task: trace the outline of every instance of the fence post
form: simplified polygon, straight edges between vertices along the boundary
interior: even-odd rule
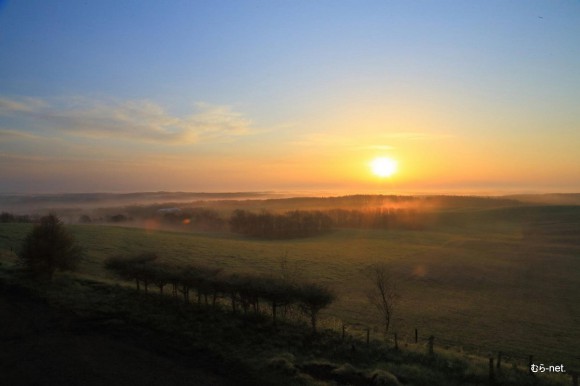
[[[418,331],[416,327],[415,329],[415,342],[417,345],[418,341]]]
[[[432,334],[428,339],[429,343],[428,345],[429,349],[429,355],[434,355],[434,337]]]
[[[498,354],[497,365],[497,369],[500,370],[501,370],[501,365],[502,355],[503,355],[502,351],[499,351]]]
[[[494,360],[493,356],[490,353],[489,360],[489,383],[492,384],[493,384],[495,380],[494,371],[494,363],[493,365]]]

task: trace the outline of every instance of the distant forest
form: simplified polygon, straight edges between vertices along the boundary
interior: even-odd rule
[[[198,194],[194,196],[183,194],[160,193],[152,194],[131,194],[132,198],[148,199],[189,198],[196,197],[197,201],[152,203],[137,202],[130,205],[78,207],[78,203],[83,200],[104,199],[101,195],[92,196],[88,195],[74,196],[70,206],[53,207],[54,202],[60,200],[65,203],[72,195],[41,197],[24,197],[20,203],[31,200],[41,201],[50,199],[50,206],[41,209],[31,207],[25,214],[14,214],[4,210],[0,215],[0,222],[35,222],[43,212],[55,212],[69,223],[103,223],[184,231],[231,232],[247,237],[270,239],[286,239],[318,236],[342,228],[398,230],[419,230],[428,228],[436,222],[458,223],[465,216],[482,215],[514,218],[523,216],[530,217],[523,209],[541,205],[552,205],[561,202],[570,203],[580,198],[576,194],[565,195],[510,196],[498,197],[456,196],[437,195],[433,196],[358,195],[333,197],[256,198],[259,194],[243,199],[241,193],[226,195]],[[15,197],[10,197],[11,205],[17,201]],[[119,198],[113,194],[110,198]]]
[[[28,215],[17,215],[7,212],[4,212],[0,213],[0,223],[28,223],[33,222],[34,219],[32,218]]]
[[[339,228],[395,229],[414,230],[423,229],[431,218],[431,214],[415,209],[402,208],[346,209],[304,210],[293,210],[281,212],[276,212],[265,210],[256,210],[236,209],[229,213],[225,213],[209,208],[191,208],[187,209],[171,208],[158,209],[152,212],[150,208],[129,208],[124,214],[107,215],[93,219],[86,214],[79,216],[78,223],[104,222],[122,224],[139,223],[155,224],[177,230],[192,230],[222,232],[230,231],[248,237],[270,239],[288,239],[318,236]]]
[[[247,236],[272,239],[284,239],[316,236],[331,231],[333,226],[333,222],[331,218],[321,211],[304,211],[298,210],[292,211],[282,214],[273,214],[269,212],[263,212],[258,214],[243,210],[237,209],[232,215],[229,222],[231,231],[237,233]]]

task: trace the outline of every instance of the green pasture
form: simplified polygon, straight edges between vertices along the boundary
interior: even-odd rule
[[[491,212],[470,213],[460,221],[447,220],[421,231],[398,231],[342,229],[321,237],[279,241],[248,240],[228,233],[187,233],[160,231],[153,225],[148,229],[95,225],[71,225],[67,226],[86,250],[86,257],[80,268],[80,274],[103,280],[115,280],[103,268],[102,261],[108,256],[155,250],[164,260],[181,263],[194,262],[222,268],[226,272],[250,272],[279,275],[286,273],[327,284],[337,292],[339,299],[324,315],[328,327],[339,329],[343,322],[359,327],[348,327],[351,333],[370,325],[373,338],[380,339],[378,315],[366,299],[365,292],[369,284],[364,272],[369,265],[376,262],[384,262],[389,265],[396,280],[400,295],[392,331],[396,331],[403,342],[413,340],[415,327],[419,330],[420,344],[430,335],[435,335],[435,346],[441,345],[481,354],[500,350],[520,364],[526,364],[528,356],[533,354],[539,364],[563,364],[569,368],[580,368],[580,244],[571,239],[552,238],[529,231],[529,224],[519,218],[512,221]],[[25,235],[31,228],[31,224],[0,224],[0,255],[4,264],[15,260],[15,253]]]

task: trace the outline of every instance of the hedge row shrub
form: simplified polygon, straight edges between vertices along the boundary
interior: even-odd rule
[[[229,302],[232,312],[242,311],[246,313],[250,312],[263,313],[262,305],[266,305],[270,309],[273,323],[276,327],[278,316],[278,312],[281,307],[296,306],[310,321],[312,331],[316,333],[319,312],[330,305],[335,299],[335,294],[327,287],[318,283],[308,282],[299,283],[289,282],[272,276],[243,274],[226,274],[219,269],[211,268],[200,265],[174,265],[160,261],[157,254],[152,253],[143,253],[138,255],[128,256],[115,256],[105,260],[105,268],[113,273],[122,280],[134,281],[138,290],[142,287],[146,293],[151,284],[156,286],[163,295],[165,286],[170,285],[174,296],[181,294],[185,302],[189,303],[191,291],[195,291],[197,295],[197,303],[216,306],[218,299],[224,299]]]

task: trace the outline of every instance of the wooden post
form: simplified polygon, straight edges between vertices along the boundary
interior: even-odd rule
[[[395,331],[394,335],[395,347],[394,346],[395,350],[399,350],[398,341],[397,333]]]
[[[499,351],[498,354],[497,365],[497,369],[500,370],[501,370],[501,365],[502,355],[503,355],[502,351]]]
[[[370,327],[367,327],[366,336],[366,342],[368,346],[370,342]]]
[[[415,329],[415,342],[417,345],[418,341],[418,331],[416,327]]]
[[[494,359],[490,354],[489,361],[489,383],[492,384],[493,384],[495,380],[494,371],[494,366],[493,361],[494,363]]]
[[[429,351],[429,355],[434,355],[434,337],[432,334],[428,339],[429,343],[428,345]]]

